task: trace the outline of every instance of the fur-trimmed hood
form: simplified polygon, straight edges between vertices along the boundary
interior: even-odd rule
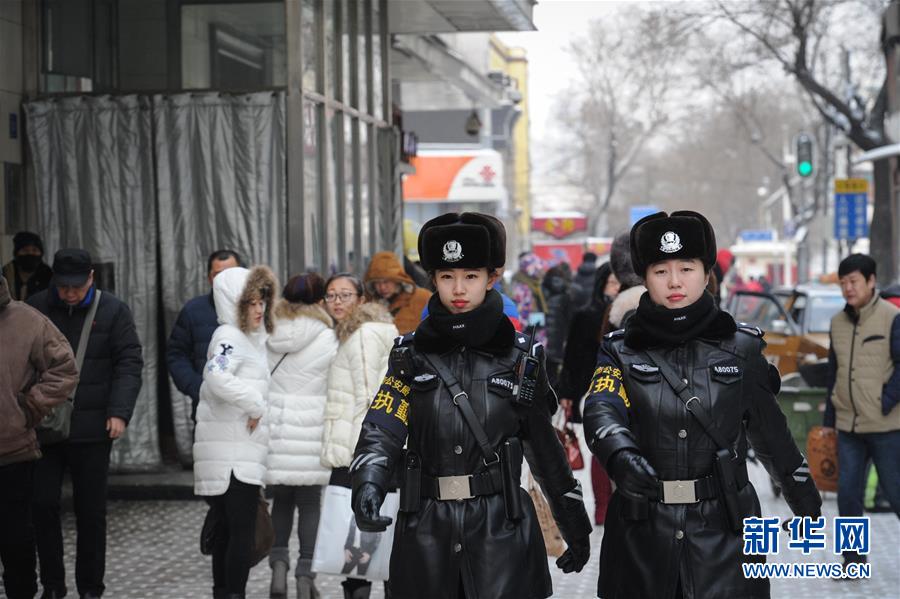
[[[278,282],[275,276],[267,266],[256,266],[251,269],[236,267],[225,270],[215,277],[213,284],[213,296],[219,324],[229,324],[239,328],[243,332],[248,335],[253,332],[249,325],[248,305],[253,297],[258,296],[264,298],[265,306],[263,321],[266,332],[270,334],[274,331],[273,304],[277,301]]]
[[[319,304],[306,304],[298,302],[290,302],[282,297],[277,303],[274,310],[274,315],[276,319],[292,320],[303,317],[318,320],[330,328],[334,328],[334,321],[324,308]]]
[[[610,307],[609,318],[609,322],[613,329],[618,329],[623,327],[625,317],[637,309],[642,295],[647,291],[646,287],[641,285],[630,288],[620,293],[615,299]]]
[[[317,304],[310,305],[301,303],[292,303],[282,299],[276,305],[274,312],[276,320],[276,330],[268,337],[267,344],[270,350],[281,354],[298,352],[309,346],[320,335],[325,334],[334,341],[334,333],[330,330],[334,328],[333,321],[324,308]]]
[[[364,324],[368,322],[376,322],[389,324],[393,324],[393,318],[385,307],[380,302],[367,302],[360,305],[342,321],[338,322],[335,326],[335,332],[338,338],[339,343],[343,344],[346,340]]]

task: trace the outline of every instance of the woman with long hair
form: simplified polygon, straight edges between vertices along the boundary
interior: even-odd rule
[[[348,273],[339,273],[329,278],[326,284],[325,306],[334,321],[339,347],[329,370],[321,456],[321,464],[331,469],[330,484],[350,487],[349,468],[367,409],[380,384],[394,340],[399,334],[387,309],[379,303],[366,301],[361,280]],[[370,594],[371,582],[349,578],[342,583],[346,599],[366,599]],[[359,555],[349,556],[365,569],[375,548],[363,543],[369,551],[359,548]]]

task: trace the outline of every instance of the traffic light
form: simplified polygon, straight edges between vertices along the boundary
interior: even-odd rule
[[[807,134],[801,133],[796,137],[796,166],[798,174],[802,177],[809,177],[813,172],[813,144],[812,140]]]

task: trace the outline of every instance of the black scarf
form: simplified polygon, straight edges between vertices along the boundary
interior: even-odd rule
[[[503,312],[503,299],[497,291],[489,289],[483,303],[471,311],[460,314],[453,314],[441,303],[438,292],[433,294],[428,305],[428,317],[418,326],[414,339],[416,349],[423,352],[432,352],[443,353],[460,345],[498,355],[508,350],[514,343],[515,328]]]
[[[737,327],[731,315],[718,308],[712,295],[707,291],[694,303],[683,308],[669,309],[653,303],[648,292],[644,292],[640,299],[639,305],[634,315],[627,321],[625,335],[625,344],[634,349],[645,349],[649,347],[674,346],[699,337],[721,339],[736,333]]]

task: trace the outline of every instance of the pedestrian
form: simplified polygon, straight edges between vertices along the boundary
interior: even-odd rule
[[[325,282],[316,272],[293,276],[284,287],[282,298],[275,306],[275,330],[268,340],[268,358],[271,377],[269,392],[269,445],[266,480],[273,498],[272,515],[275,539],[268,559],[272,572],[270,598],[281,599],[287,598],[287,574],[289,566],[289,542],[296,510],[298,514],[299,555],[294,573],[298,598],[311,599],[318,596],[311,567],[320,513],[323,486],[329,481],[330,470],[320,463],[328,372],[338,348],[333,321],[324,308]]]
[[[741,562],[764,562],[765,556],[743,555],[742,518],[760,515],[759,501],[746,473],[747,441],[781,487],[791,510],[798,516],[820,517],[822,501],[775,398],[780,379],[761,353],[765,345],[759,329],[737,326],[730,315],[716,308],[714,299],[705,289],[716,254],[715,235],[707,219],[694,211],[652,214],[638,221],[629,234],[634,271],[643,275],[647,290],[625,328],[604,338],[585,410],[584,423],[588,443],[617,484],[609,506],[601,548],[598,595],[609,599],[643,597],[665,598],[688,597],[769,597],[769,579],[744,577]]]
[[[271,307],[276,300],[277,281],[271,271],[264,265],[251,268],[231,267],[213,279],[213,293],[218,319],[221,324],[215,331],[209,345],[197,413],[197,423],[193,448],[195,494],[205,497],[211,508],[219,513],[224,523],[212,552],[213,595],[215,599],[243,599],[251,563],[258,500],[265,476],[269,436],[269,427],[266,415],[270,376],[266,347],[267,337],[275,330]]]
[[[565,354],[559,386],[560,405],[568,412],[570,421],[578,423],[582,422],[580,402],[587,393],[593,373],[602,336],[603,319],[608,307],[618,294],[619,284],[608,262],[601,265],[597,270],[591,302],[588,306],[576,312],[570,326],[565,348]],[[612,489],[609,477],[595,455],[591,461],[591,479],[595,504],[594,515],[594,523],[600,525],[604,524],[608,504]]]
[[[7,282],[12,299],[24,301],[33,295],[48,288],[52,277],[53,271],[43,260],[44,251],[43,242],[37,234],[27,231],[20,231],[13,236],[14,259],[4,265],[2,273]]]
[[[394,323],[402,335],[416,329],[422,311],[431,295],[430,291],[417,286],[406,272],[395,254],[391,252],[378,252],[373,257],[363,280],[367,297],[382,303],[388,310],[394,319]]]
[[[838,272],[842,294],[846,302],[845,308],[831,319],[830,337],[828,391],[824,421],[826,427],[836,428],[838,433],[838,506],[840,515],[845,517],[862,516],[868,461],[874,462],[882,488],[894,512],[900,517],[900,413],[897,407],[900,397],[900,310],[877,293],[876,263],[869,255],[852,254],[840,262]],[[845,551],[843,555],[844,568],[851,563],[865,562],[867,556]]]
[[[722,299],[725,294],[725,279],[729,272],[734,262],[734,254],[729,250],[724,248],[717,251],[716,262],[713,266],[712,271],[711,283],[715,280],[715,291],[713,294],[717,306],[721,306]]]
[[[91,256],[86,250],[77,249],[61,249],[54,255],[52,284],[49,288],[29,298],[28,303],[49,318],[74,348],[78,346],[83,329],[89,332],[71,417],[69,437],[66,441],[41,447],[42,455],[35,468],[33,516],[43,592],[42,599],[52,599],[66,594],[60,502],[64,474],[68,470],[72,483],[72,496],[77,529],[75,572],[76,587],[80,596],[87,599],[101,597],[105,589],[104,581],[106,550],[106,499],[110,452],[113,442],[125,433],[142,385],[142,349],[130,309],[123,301],[95,287]],[[92,325],[86,328],[85,321],[92,309],[96,309]]]
[[[626,232],[615,237],[611,246],[610,255],[610,265],[613,273],[619,283],[619,291],[617,295],[607,308],[602,328],[602,335],[605,335],[624,326],[624,321],[636,310],[639,299],[646,291],[641,278],[634,271],[631,259],[630,244],[630,234]]]
[[[541,348],[532,351],[525,336],[517,334],[503,311],[501,296],[492,289],[505,265],[505,237],[500,220],[479,213],[448,213],[426,222],[419,237],[419,256],[438,289],[429,302],[429,315],[413,333],[398,339],[391,353],[389,369],[368,411],[356,449],[352,469],[354,511],[358,528],[371,532],[383,530],[392,520],[379,514],[394,469],[405,472],[390,564],[390,595],[395,599],[417,598],[546,597],[553,594],[543,538],[532,502],[519,486],[522,450],[549,500],[554,516],[570,549],[556,562],[564,572],[580,571],[589,556],[591,526],[584,509],[581,491],[549,419],[558,404],[547,379]]]
[[[387,368],[388,358],[394,340],[399,334],[392,317],[381,303],[366,301],[362,283],[350,273],[339,273],[329,278],[326,285],[326,308],[334,320],[339,347],[329,371],[321,460],[322,465],[332,469],[329,484],[350,488],[349,468],[366,411]],[[369,597],[372,582],[349,578],[341,583],[346,599],[365,599]]]
[[[574,276],[573,283],[573,288],[577,290],[577,294],[573,299],[576,310],[584,308],[591,304],[593,298],[592,293],[594,289],[596,277],[598,273],[597,261],[598,257],[594,252],[588,251],[583,253],[582,262],[578,267]]]
[[[575,310],[575,303],[570,281],[564,268],[560,264],[550,268],[545,274],[541,285],[546,304],[546,312],[545,327],[546,339],[544,343],[546,352],[547,370],[551,386],[556,387],[561,367],[564,359],[565,345],[570,323]]]
[[[210,292],[193,298],[184,305],[175,322],[166,347],[166,360],[169,372],[177,389],[191,399],[191,418],[195,423],[200,390],[203,379],[203,369],[207,359],[207,350],[214,331],[219,325],[212,290],[213,281],[217,275],[226,269],[243,265],[240,256],[234,251],[225,249],[213,252],[207,259],[207,279],[210,286]]]
[[[512,298],[516,303],[521,321],[527,326],[538,326],[536,337],[539,342],[547,341],[543,331],[547,307],[541,286],[544,270],[543,263],[539,257],[530,251],[520,255],[518,269],[512,278]]]
[[[42,314],[20,301],[11,299],[6,279],[0,276],[0,337],[3,341],[3,351],[0,355],[0,532],[0,560],[3,566],[3,586],[8,599],[32,599],[37,591],[35,541],[31,510],[35,465],[41,454],[34,428],[55,407],[70,398],[77,386],[78,374],[71,347],[60,331]]]

